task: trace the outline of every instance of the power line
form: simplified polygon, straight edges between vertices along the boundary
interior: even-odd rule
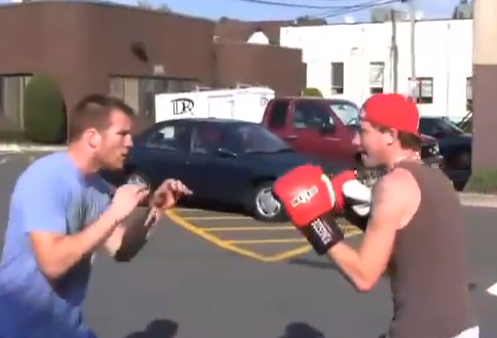
[[[311,9],[320,9],[327,10],[334,9],[336,10],[341,9],[345,9],[349,8],[351,9],[357,6],[360,6],[367,3],[352,5],[334,5],[336,6],[328,5],[307,5],[300,3],[301,4],[295,3],[290,3],[278,1],[266,0],[238,0],[236,1],[255,4],[271,6],[284,7],[294,8]],[[381,0],[368,1],[369,4],[381,1]],[[390,2],[398,2],[398,0],[390,0]],[[320,1],[326,1],[322,0]]]
[[[371,1],[353,6],[342,6],[339,10],[336,9],[331,11],[327,11],[323,13],[313,16],[309,16],[309,18],[314,19],[328,19],[340,16],[357,12],[364,10],[371,9],[382,6],[390,4],[398,3],[400,0],[374,0],[376,1]]]

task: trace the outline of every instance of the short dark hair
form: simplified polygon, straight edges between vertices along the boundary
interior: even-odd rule
[[[421,147],[421,138],[416,135],[402,131],[398,131],[398,137],[400,144],[401,148],[407,150],[420,151]],[[392,129],[390,128],[375,124],[373,124],[373,127],[383,133],[388,132]]]
[[[69,141],[74,141],[80,138],[86,129],[94,128],[100,131],[105,130],[109,125],[109,116],[111,112],[116,110],[122,112],[127,116],[132,117],[135,115],[133,109],[122,100],[111,96],[99,94],[92,94],[84,97],[76,104],[69,118]]]

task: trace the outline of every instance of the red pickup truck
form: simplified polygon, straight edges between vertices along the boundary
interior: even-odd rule
[[[344,99],[330,99],[306,97],[278,97],[269,101],[266,107],[262,121],[262,125],[288,142],[297,151],[329,160],[333,160],[361,164],[361,158],[356,148],[351,144],[358,125],[359,107],[352,102]],[[428,136],[423,136],[423,141],[421,155],[424,161],[440,167],[442,158],[439,150],[437,141],[433,138]]]

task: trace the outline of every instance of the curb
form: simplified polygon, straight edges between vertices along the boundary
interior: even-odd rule
[[[489,194],[467,193],[459,193],[459,197],[461,202],[464,206],[474,207],[497,208],[497,195]]]
[[[8,144],[0,144],[0,152],[12,153],[31,152],[45,152],[58,151],[67,149],[67,146],[50,146],[30,145]]]

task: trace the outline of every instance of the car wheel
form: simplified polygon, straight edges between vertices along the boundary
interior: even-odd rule
[[[252,195],[251,201],[250,201],[253,217],[258,220],[265,222],[283,222],[287,220],[286,214],[283,207],[280,202],[276,199],[272,192],[272,181],[267,181],[257,185],[253,190]]]

